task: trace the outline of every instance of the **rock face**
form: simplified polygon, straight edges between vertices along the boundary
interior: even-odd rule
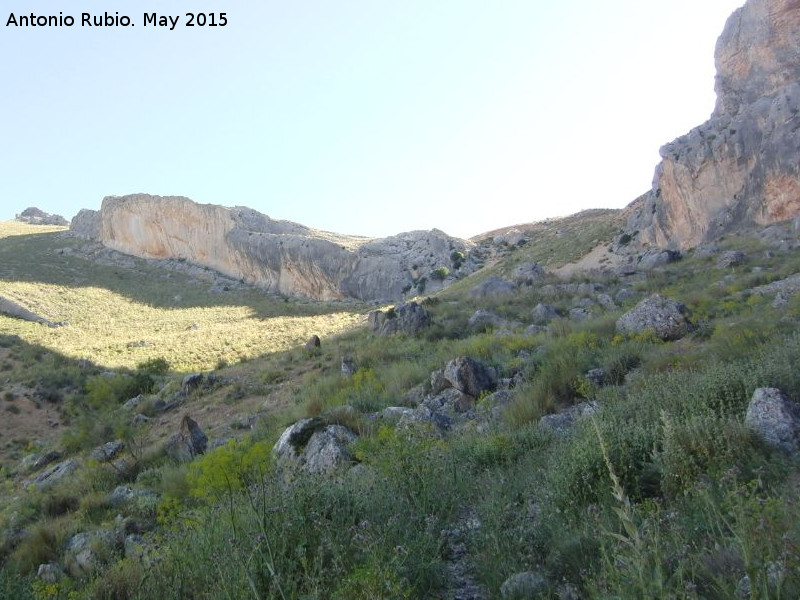
[[[73,220],[71,231],[77,236],[97,241],[114,250],[144,258],[157,259],[183,259],[259,286],[272,292],[324,300],[352,297],[364,300],[399,300],[420,281],[429,279],[435,269],[451,266],[453,252],[469,252],[473,243],[451,237],[438,230],[410,232],[383,239],[372,239],[322,232],[291,222],[272,219],[251,209],[198,204],[185,197],[164,197],[139,194],[120,197],[105,197],[100,212],[83,210]],[[460,267],[460,272],[469,273],[472,264],[468,261]]]
[[[639,232],[640,243],[680,249],[692,247],[730,231],[787,220],[800,213],[800,2],[796,0],[750,0],[729,18],[715,48],[717,104],[710,119],[684,136],[660,148],[662,160],[656,170],[653,189],[640,200],[628,223],[629,230]]]

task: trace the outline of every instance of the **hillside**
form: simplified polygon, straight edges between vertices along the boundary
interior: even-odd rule
[[[782,236],[734,238],[671,263],[560,279],[530,265],[530,257],[552,254],[533,237],[510,247],[503,239],[477,240],[487,256],[487,268],[421,302],[432,320],[414,332],[380,336],[367,324],[324,339],[319,347],[293,347],[205,371],[202,379],[189,379],[158,357],[159,344],[135,368],[110,371],[57,351],[59,327],[13,322],[21,334],[2,338],[7,386],[39,386],[38,411],[57,411],[69,424],[59,435],[39,440],[4,435],[0,592],[6,597],[143,598],[307,598],[678,597],[729,598],[748,585],[757,597],[795,597],[800,589],[797,462],[744,423],[756,389],[774,386],[795,399],[800,394],[797,284],[800,250],[790,224],[782,224]],[[81,284],[164,310],[156,300],[169,290],[141,285],[159,273],[193,291],[196,305],[215,306],[212,282],[192,283],[195,276],[134,259],[129,267],[96,265]],[[567,248],[610,246],[619,214],[594,213],[537,226]],[[660,329],[627,330],[618,319],[655,292],[684,303],[685,327],[661,339]],[[66,243],[57,232],[9,238],[31,249],[28,281],[3,281],[8,295],[21,284],[69,286],[63,276],[34,274],[65,271],[66,261],[36,267],[32,259]],[[5,415],[27,408],[14,391],[2,400]],[[55,304],[27,303],[51,320],[63,320]],[[76,286],[68,302],[95,303]],[[36,328],[43,348],[22,337]],[[314,306],[290,303],[292,311],[314,310]],[[397,307],[395,320],[407,324],[405,310]],[[553,267],[572,259],[566,251]],[[251,298],[243,287],[235,297]]]

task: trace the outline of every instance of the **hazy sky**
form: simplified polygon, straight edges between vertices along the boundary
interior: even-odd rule
[[[271,216],[337,232],[377,236],[436,227],[459,237],[594,207],[622,207],[650,187],[659,147],[707,119],[714,107],[714,46],[727,17],[744,0],[403,0],[237,0],[189,1],[2,0],[0,11],[0,116],[0,219],[7,219],[31,205],[72,218],[80,208],[99,208],[103,196],[141,192],[187,196],[201,203],[250,206]],[[74,27],[6,27],[10,14],[29,15],[71,15]],[[226,13],[226,27],[186,27],[186,12],[211,9]],[[81,27],[82,13],[129,15],[134,27]],[[144,13],[181,16],[176,29],[144,26]]]

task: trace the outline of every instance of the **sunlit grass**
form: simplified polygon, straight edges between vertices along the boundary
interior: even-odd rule
[[[163,357],[177,370],[210,369],[223,362],[230,364],[264,354],[284,350],[302,343],[312,334],[324,336],[340,332],[358,322],[361,317],[357,307],[327,306],[323,304],[307,305],[282,299],[250,289],[221,296],[210,292],[208,283],[178,273],[165,278],[163,272],[144,261],[122,275],[112,267],[99,265],[85,259],[60,255],[53,249],[76,244],[73,239],[49,235],[64,228],[30,226],[18,222],[0,223],[0,256],[6,259],[0,266],[0,294],[52,322],[67,324],[57,329],[0,315],[0,331],[16,334],[29,343],[38,344],[70,357],[85,358],[107,367],[132,367],[150,358]],[[3,246],[10,237],[29,235],[11,251]]]

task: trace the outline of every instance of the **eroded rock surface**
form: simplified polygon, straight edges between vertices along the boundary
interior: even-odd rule
[[[222,274],[254,284],[272,292],[324,300],[347,298],[366,300],[396,300],[413,291],[437,269],[452,266],[452,253],[469,253],[473,243],[448,236],[439,230],[409,232],[382,239],[374,239],[336,234],[312,229],[289,221],[276,220],[248,208],[197,204],[186,197],[165,197],[137,194],[120,197],[105,197],[100,212],[83,210],[73,219],[71,230],[77,236],[98,241],[108,248],[127,254],[150,259],[179,259],[214,269]],[[460,273],[469,273],[473,264],[468,260],[460,265]]]
[[[761,226],[789,219],[800,213],[800,41],[800,2],[796,0],[750,0],[728,19],[715,50],[717,103],[711,118],[687,134],[660,148],[662,161],[657,167],[652,190],[641,199],[628,224],[629,230],[639,232],[640,243],[679,249],[689,248],[727,233],[756,225]]]

